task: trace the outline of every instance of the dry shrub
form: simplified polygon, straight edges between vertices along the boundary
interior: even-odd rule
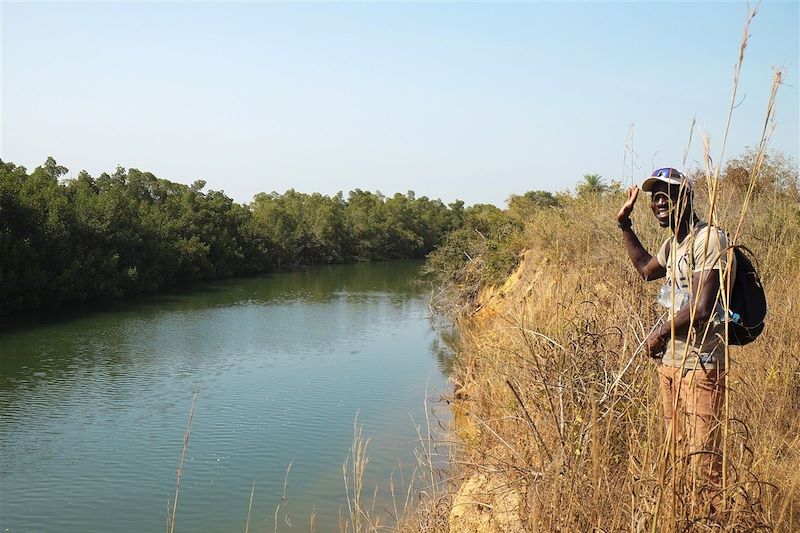
[[[654,363],[643,354],[640,346],[659,317],[654,303],[657,284],[642,283],[626,256],[613,216],[624,198],[616,194],[575,199],[558,210],[540,210],[531,217],[525,231],[529,251],[507,284],[485,294],[476,313],[461,325],[464,343],[456,378],[457,420],[460,440],[456,463],[460,481],[481,476],[504,480],[499,489],[520,497],[519,516],[528,531],[666,531],[757,530],[790,531],[800,529],[800,422],[796,415],[800,401],[800,333],[796,316],[800,297],[800,210],[789,194],[761,195],[751,202],[740,240],[757,255],[770,306],[767,327],[761,338],[747,347],[731,347],[730,396],[724,446],[726,473],[723,511],[711,516],[693,501],[681,471],[684,462],[670,454],[661,414]],[[647,198],[641,198],[634,215],[634,226],[645,247],[652,251],[668,236],[651,217]],[[737,224],[741,201],[730,195],[716,201],[717,220],[727,229]],[[478,507],[494,500],[487,494],[474,498]],[[696,208],[704,209],[703,193],[698,193]],[[453,529],[463,530],[467,526],[452,524]],[[417,531],[440,529],[408,528]]]

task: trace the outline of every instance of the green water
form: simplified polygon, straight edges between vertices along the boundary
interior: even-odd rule
[[[317,532],[338,531],[340,509],[348,515],[342,466],[352,444],[354,420],[357,414],[365,438],[370,438],[365,486],[370,494],[379,485],[378,507],[391,508],[387,480],[409,476],[417,434],[414,422],[425,426],[425,400],[445,390],[448,354],[427,320],[427,290],[415,282],[420,263],[405,262],[320,268],[206,285],[186,293],[163,295],[89,311],[64,313],[35,320],[32,316],[0,329],[0,530],[16,532],[165,531],[168,498],[174,497],[176,473],[193,392],[198,391],[176,518],[176,531],[244,531],[251,489],[256,482],[249,531],[273,531],[276,507],[280,504],[278,531],[309,531],[311,515],[315,512]],[[284,501],[284,478],[291,462]]]

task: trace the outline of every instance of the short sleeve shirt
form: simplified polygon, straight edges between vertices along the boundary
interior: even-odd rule
[[[672,238],[666,240],[662,245],[656,257],[660,265],[666,269],[666,283],[675,285],[675,290],[682,289],[693,295],[693,274],[703,272],[716,271],[711,274],[720,276],[720,287],[732,286],[735,274],[735,255],[727,253],[728,239],[723,231],[715,227],[699,222],[692,231],[677,245]],[[725,364],[724,353],[724,308],[719,294],[713,315],[708,324],[693,328],[688,334],[679,334],[669,340],[662,361],[664,365],[688,368],[723,368]],[[729,259],[732,263],[730,270],[730,283],[726,277]],[[670,253],[667,257],[667,246],[671,240]],[[674,314],[680,310],[675,308]],[[670,318],[674,311],[670,310]]]

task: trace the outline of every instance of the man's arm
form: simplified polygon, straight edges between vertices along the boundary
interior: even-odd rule
[[[686,305],[675,315],[672,321],[667,320],[648,337],[646,345],[648,355],[656,356],[663,350],[671,336],[673,327],[677,335],[684,335],[688,333],[690,326],[697,330],[703,328],[712,317],[720,291],[720,272],[717,268],[693,274],[692,285],[693,295],[692,304]],[[694,307],[694,322],[690,319]]]
[[[640,276],[646,281],[657,279],[666,276],[666,269],[659,263],[657,259],[647,252],[636,235],[629,223],[631,214],[639,193],[639,188],[634,185],[630,190],[628,194],[628,198],[626,202],[617,214],[617,220],[621,226],[629,225],[622,228],[624,246],[627,254]]]

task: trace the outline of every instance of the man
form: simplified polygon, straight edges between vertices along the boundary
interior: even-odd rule
[[[722,474],[722,459],[719,446],[719,428],[724,400],[726,359],[725,340],[725,308],[722,288],[732,287],[735,270],[735,257],[729,252],[727,239],[724,232],[700,220],[693,210],[693,194],[690,182],[676,169],[664,168],[656,171],[643,182],[641,190],[651,193],[650,206],[660,226],[672,230],[672,236],[664,241],[655,258],[647,252],[634,232],[630,217],[639,193],[639,187],[632,186],[627,200],[616,216],[627,254],[642,278],[647,281],[666,277],[666,282],[659,293],[659,303],[668,308],[666,320],[653,330],[646,340],[645,351],[649,356],[661,360],[658,369],[665,420],[676,441],[686,446],[696,474],[695,481],[708,481],[712,487],[719,487]]]

